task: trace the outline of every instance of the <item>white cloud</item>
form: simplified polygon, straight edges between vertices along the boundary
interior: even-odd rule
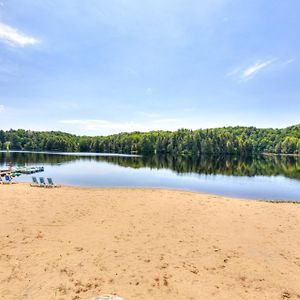
[[[271,60],[261,61],[256,63],[245,69],[242,73],[242,78],[247,79],[253,76],[268,66],[272,64],[275,60],[276,59],[269,59]]]
[[[150,129],[148,128],[142,124],[137,123],[133,122],[127,122],[121,123],[117,122],[113,122],[105,120],[85,119],[76,119],[74,120],[64,120],[60,121],[61,123],[69,125],[74,125],[79,127],[80,129],[90,131],[98,131],[105,134],[109,134],[123,132],[142,131],[146,131]]]
[[[0,105],[0,113],[4,111],[4,105]]]
[[[289,59],[283,62],[282,62],[281,66],[284,67],[294,62],[295,61],[297,60],[294,58],[293,59]]]
[[[22,46],[22,47],[30,45],[34,45],[40,42],[39,41],[39,40],[33,37],[26,35],[23,33],[12,27],[2,23],[0,23],[0,41],[7,43],[10,45],[15,46]]]
[[[237,67],[236,67],[229,71],[226,75],[227,77],[234,76],[240,73],[242,68],[239,66]]]
[[[278,61],[277,57],[272,59],[265,60],[263,61],[261,60],[247,67],[239,65],[230,70],[226,75],[226,77],[235,77],[241,80],[242,81],[246,81],[251,79],[257,74],[263,70],[268,67],[276,61]],[[285,62],[286,65],[293,62],[295,60],[289,60]]]
[[[63,130],[67,130],[85,133],[88,132],[92,133],[93,132],[98,135],[105,135],[123,132],[128,132],[139,131],[144,132],[154,130],[175,130],[184,127],[180,122],[182,120],[176,119],[159,119],[141,123],[137,122],[114,122],[105,120],[87,119],[73,119],[69,120],[61,120],[60,123],[68,126]]]

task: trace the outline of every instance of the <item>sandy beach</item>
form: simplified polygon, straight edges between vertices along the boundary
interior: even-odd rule
[[[54,189],[34,188],[25,183],[6,186],[0,185],[0,299],[36,300],[47,299],[83,299],[103,294],[116,294],[127,300],[158,300],[241,299],[300,299],[300,204],[248,201],[204,194],[178,191],[147,189],[96,189],[69,187]]]

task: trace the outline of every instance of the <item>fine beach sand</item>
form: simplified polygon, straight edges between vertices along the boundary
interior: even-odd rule
[[[32,188],[27,183],[0,187],[0,299],[36,300],[47,299],[83,299],[103,294],[116,294],[127,300],[146,300],[254,299],[300,299],[300,204],[245,201],[210,195],[179,191],[147,189],[94,189],[67,187],[56,189]]]

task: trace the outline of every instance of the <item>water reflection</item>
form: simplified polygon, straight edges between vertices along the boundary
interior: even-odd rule
[[[0,165],[5,166],[10,164],[17,165],[61,165],[71,163],[78,161],[101,162],[105,162],[123,167],[137,169],[144,168],[157,169],[168,169],[174,171],[179,174],[191,173],[209,175],[219,175],[246,176],[250,177],[255,176],[274,176],[281,175],[290,178],[300,180],[300,157],[292,156],[265,156],[247,157],[225,156],[203,156],[199,157],[167,156],[148,156],[138,157],[126,156],[96,155],[90,156],[78,154],[60,154],[38,153],[6,152],[0,152]]]

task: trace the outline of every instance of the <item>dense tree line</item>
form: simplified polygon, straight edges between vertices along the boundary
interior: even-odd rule
[[[288,154],[300,154],[300,124],[283,129],[260,129],[253,127],[229,127],[210,129],[191,130],[185,129],[181,129],[174,132],[166,131],[162,131],[123,133],[107,136],[87,137],[89,136],[78,136],[61,132],[42,132],[26,131],[21,129],[5,131],[0,130],[0,149],[5,150],[51,151],[70,152],[96,152],[119,153],[158,154],[194,155],[207,154],[254,154],[265,153]]]

